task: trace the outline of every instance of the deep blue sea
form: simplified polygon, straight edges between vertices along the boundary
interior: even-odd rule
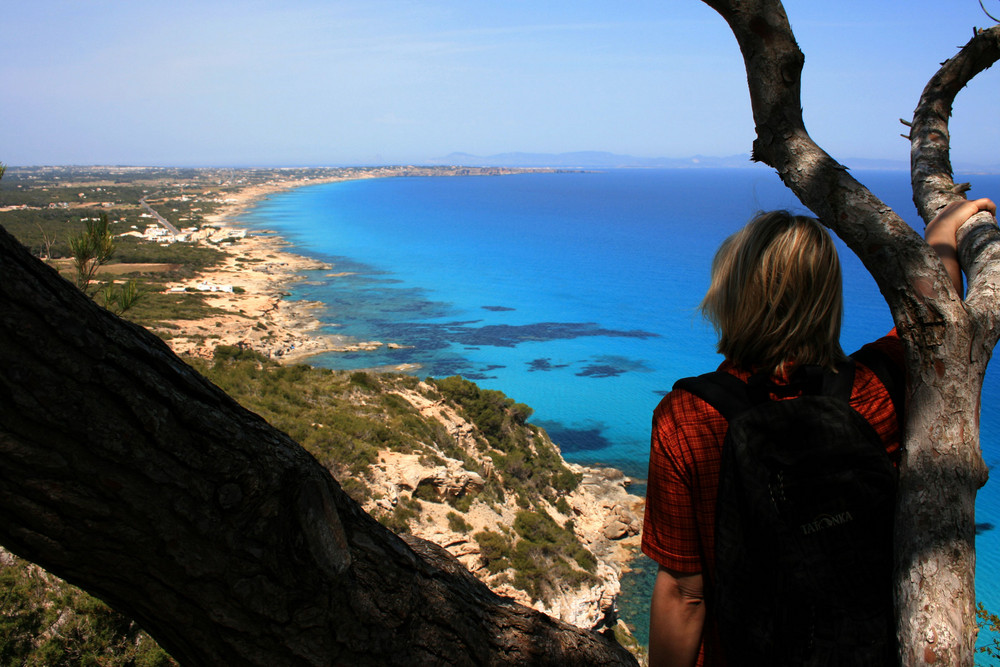
[[[546,428],[571,462],[617,466],[638,481],[646,476],[650,419],[653,408],[677,378],[711,370],[721,361],[714,350],[715,336],[695,310],[707,286],[711,258],[719,243],[761,209],[784,208],[805,212],[770,169],[756,167],[732,170],[615,170],[598,173],[564,173],[497,176],[371,179],[305,187],[270,197],[239,220],[252,229],[277,231],[300,253],[331,262],[333,270],[312,272],[292,289],[292,297],[325,303],[318,316],[336,333],[410,346],[406,349],[313,357],[313,365],[345,369],[416,363],[420,377],[459,374],[535,408],[532,421]],[[842,343],[848,352],[890,330],[891,317],[872,279],[851,252],[842,246],[846,309]],[[1000,485],[993,481],[978,493],[977,594],[993,611],[1000,610],[1000,530]],[[855,172],[856,176],[917,229],[924,229],[911,203],[906,172]],[[988,373],[982,404],[982,446],[991,470],[1000,458],[1000,369],[995,362]],[[644,639],[651,568],[646,567],[624,582],[621,611]],[[1000,175],[964,177],[973,184],[972,196],[1000,197]]]

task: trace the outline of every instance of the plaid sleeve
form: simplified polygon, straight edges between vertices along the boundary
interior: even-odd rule
[[[654,411],[642,546],[643,552],[664,567],[679,572],[696,573],[704,570],[713,545],[714,495],[718,482],[719,453],[726,422],[715,410],[686,391],[677,390],[670,393]]]
[[[855,381],[851,399],[851,406],[871,424],[881,438],[886,450],[894,462],[898,462],[902,447],[902,430],[897,409],[888,390],[876,374],[863,364],[859,364],[855,376]],[[902,342],[894,328],[888,335],[866,345],[861,349],[873,349],[881,353],[891,365],[900,370],[897,383],[905,381],[905,366]]]

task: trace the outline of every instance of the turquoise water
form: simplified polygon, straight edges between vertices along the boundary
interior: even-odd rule
[[[496,177],[405,178],[354,181],[301,188],[266,199],[240,220],[251,228],[276,230],[300,252],[332,263],[332,271],[315,271],[293,288],[293,297],[324,302],[319,317],[336,333],[411,346],[406,349],[316,356],[311,363],[332,368],[357,368],[410,363],[420,364],[419,376],[461,374],[535,408],[533,421],[545,427],[573,462],[615,465],[640,481],[646,474],[650,415],[676,378],[706,371],[718,365],[713,333],[695,311],[706,286],[711,258],[720,241],[760,209],[802,208],[768,168],[737,170],[624,170],[599,173],[532,174]],[[850,251],[843,250],[846,310],[842,345],[849,351],[887,332],[893,323],[871,278]],[[979,493],[977,595],[993,609],[1000,609],[999,543],[1000,492],[990,483]],[[870,172],[856,175],[917,229],[923,229],[910,202],[907,176],[904,172]],[[992,365],[983,395],[982,444],[991,469],[1000,456],[1000,369]],[[628,580],[621,604],[624,615],[644,627],[647,574]],[[1000,196],[1000,176],[973,176],[974,196]]]

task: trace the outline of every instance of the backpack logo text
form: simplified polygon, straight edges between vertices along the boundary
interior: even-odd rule
[[[801,525],[800,527],[802,531],[803,535],[809,535],[825,529],[841,525],[853,520],[853,517],[848,510],[835,515],[821,515],[812,521]]]

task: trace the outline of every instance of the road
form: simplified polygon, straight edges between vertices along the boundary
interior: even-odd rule
[[[145,198],[143,198],[139,202],[157,221],[160,224],[174,236],[178,236],[181,232],[173,225],[146,203]]]

